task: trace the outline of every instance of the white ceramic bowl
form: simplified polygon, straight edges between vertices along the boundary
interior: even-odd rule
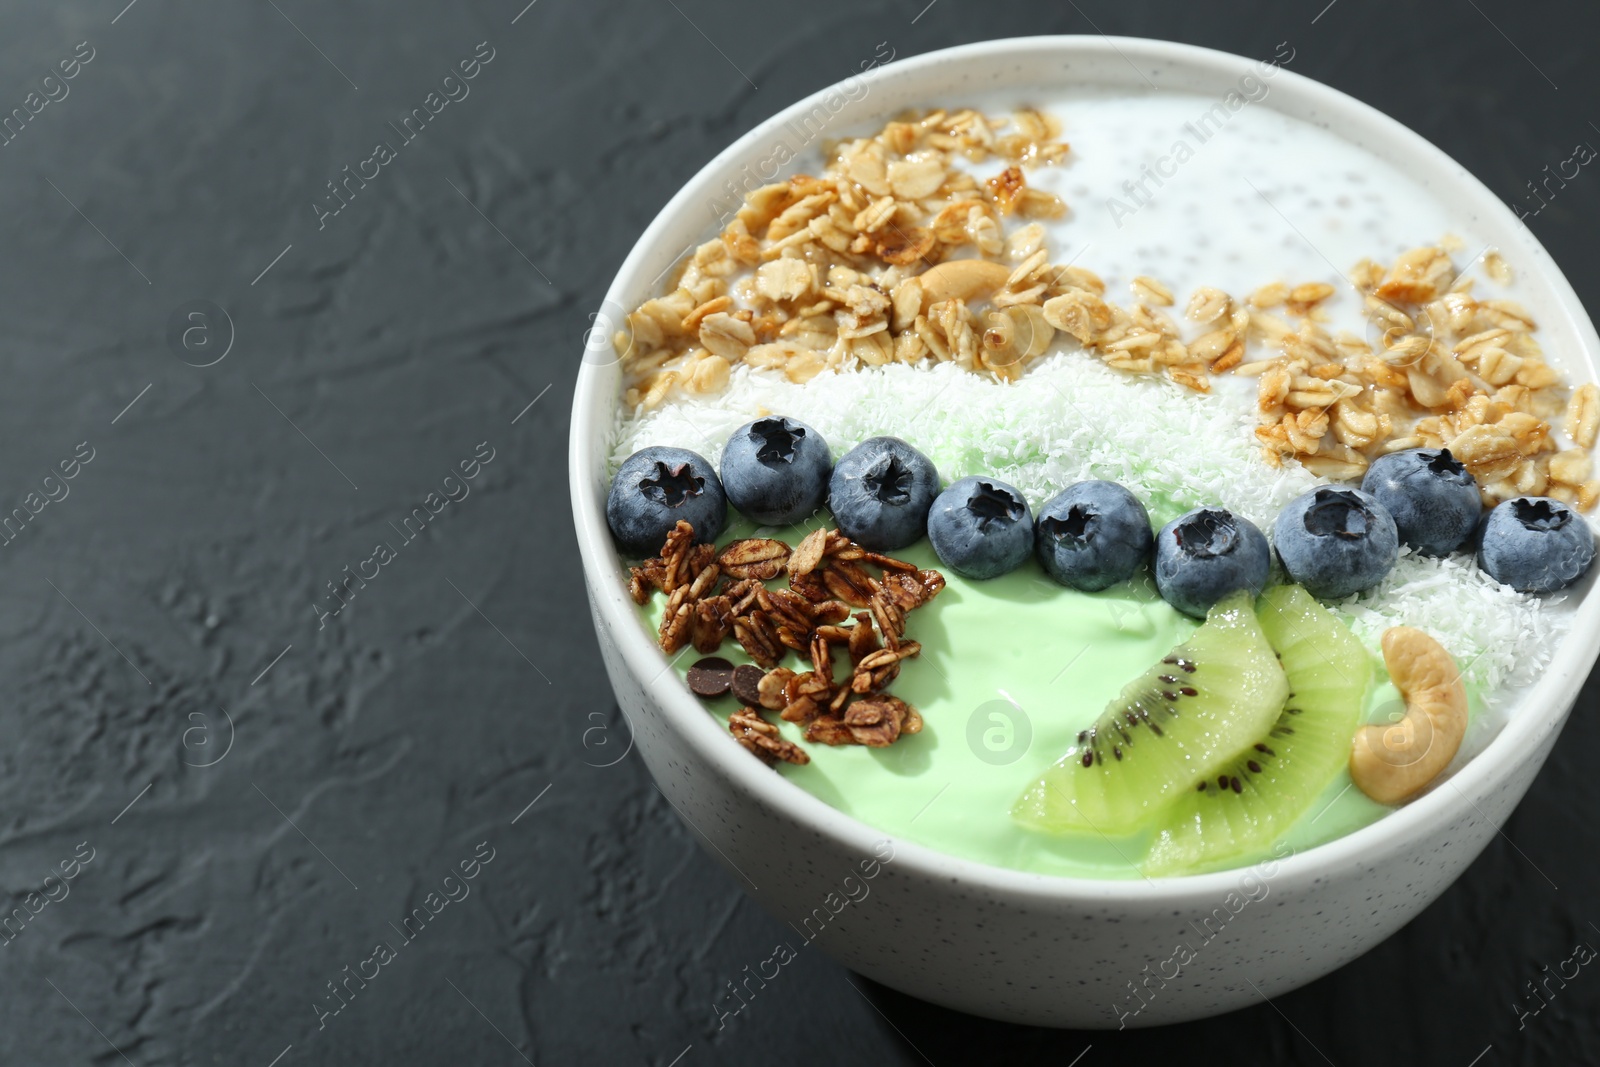
[[[919,998],[997,1019],[1054,1026],[1109,1027],[1171,1023],[1235,1009],[1310,982],[1377,945],[1434,900],[1490,842],[1541,767],[1600,649],[1600,597],[1585,597],[1556,658],[1500,734],[1446,784],[1362,830],[1259,869],[1150,881],[1098,881],[1036,875],[969,862],[885,835],[823,803],[748,756],[675,677],[636,614],[604,517],[608,439],[617,403],[619,372],[606,340],[623,310],[655,294],[659,278],[688,248],[712,236],[725,183],[747,167],[769,166],[787,123],[826,108],[833,131],[870,131],[897,112],[937,97],[1013,89],[1022,93],[1086,84],[1142,90],[1145,78],[1164,89],[1220,95],[1233,86],[1252,61],[1204,49],[1138,38],[1038,37],[980,43],[894,62],[856,83],[818,93],[763,122],[710,162],[664,208],[633,248],[608,293],[575,390],[570,445],[572,503],[591,609],[610,679],[646,764],[662,791],[729,873],[774,915],[791,924],[790,951],[809,939],[850,968]],[[1572,289],[1532,235],[1488,189],[1426,140],[1356,100],[1289,71],[1280,71],[1267,106],[1325,127],[1404,169],[1518,265],[1521,295],[1538,316],[1543,341],[1575,381],[1594,380],[1599,338]],[[740,1002],[728,993],[709,1012],[735,1011]],[[754,960],[749,975],[782,965]]]

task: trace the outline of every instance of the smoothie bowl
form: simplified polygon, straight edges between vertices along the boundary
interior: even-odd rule
[[[725,1021],[811,943],[867,976],[925,999],[999,1019],[1063,1026],[1145,1026],[1223,1012],[1308,982],[1375,945],[1433,900],[1494,836],[1544,760],[1600,647],[1600,606],[1588,596],[1596,495],[1589,454],[1600,420],[1593,325],[1541,246],[1490,193],[1435,148],[1369,108],[1290,72],[1292,46],[1260,61],[1138,39],[1034,38],[964,47],[874,69],[772,117],[713,161],[661,212],[623,266],[591,335],[574,402],[570,478],[587,588],[610,679],[654,780],[712,854],[793,933],[707,1009]]]

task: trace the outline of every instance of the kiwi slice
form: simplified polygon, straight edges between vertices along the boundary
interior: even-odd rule
[[[1268,592],[1257,607],[1261,625],[1283,665],[1291,691],[1274,725],[1227,765],[1202,778],[1164,814],[1143,867],[1147,874],[1180,874],[1272,845],[1310,806],[1348,763],[1353,735],[1362,715],[1373,674],[1370,655],[1346,626],[1300,586],[1280,586]]]
[[[1056,764],[1037,779],[1014,805],[1013,817],[1031,828],[1053,832],[1078,832],[1117,836],[1133,833],[1203,776],[1211,775],[1270,728],[1282,709],[1289,685],[1257,620],[1248,593],[1239,592],[1218,603],[1191,637],[1129,684]]]

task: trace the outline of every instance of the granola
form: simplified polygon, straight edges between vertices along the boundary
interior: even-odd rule
[[[627,374],[627,404],[653,409],[678,390],[701,394],[720,390],[736,364],[781,370],[795,382],[844,366],[954,359],[970,369],[1012,378],[1044,350],[1054,332],[1038,312],[1044,301],[1080,285],[1101,285],[1091,273],[1048,264],[1041,227],[1026,222],[1007,237],[1001,221],[1059,218],[1067,207],[1056,195],[1028,183],[1027,170],[1059,162],[1069,150],[1055,119],[1027,108],[1003,120],[965,109],[904,115],[872,136],[827,144],[821,176],[800,175],[753,190],[719,236],[697,247],[680,266],[671,291],[636,307],[613,339]],[[958,164],[999,160],[1006,165],[983,181]],[[994,329],[988,352],[980,351],[980,339]],[[982,301],[993,309],[980,316]]]
[[[905,660],[919,656],[922,646],[905,634],[906,614],[930,601],[944,586],[943,575],[859,546],[835,530],[818,528],[793,549],[776,539],[738,539],[717,552],[712,545],[694,542],[693,527],[680,520],[667,538],[660,555],[631,568],[629,586],[635,600],[643,605],[657,589],[668,596],[659,628],[659,646],[670,655],[691,642],[701,654],[713,653],[731,636],[763,672],[754,687],[756,697],[731,718],[730,730],[743,746],[768,762],[808,763],[805,752],[779,736],[777,727],[763,719],[755,704],[803,727],[805,741],[832,745],[855,744],[879,747],[920,731],[923,722],[917,710],[887,692]],[[839,678],[833,653],[845,650],[851,670]],[[808,669],[800,672],[780,664],[792,651]],[[788,588],[765,585],[787,572]],[[724,661],[703,661],[719,668]]]
[[[736,578],[772,579],[782,573],[789,558],[789,547],[782,542],[772,539],[751,538],[734,541],[724,548],[718,556],[718,562],[724,572]]]
[[[780,761],[801,765],[811,762],[809,755],[797,745],[781,737],[776,726],[766,721],[757,710],[749,707],[742,707],[730,716],[729,729],[738,743],[770,766]]]
[[[1114,368],[1163,376],[1196,391],[1205,392],[1217,357],[1189,351],[1172,320],[1158,309],[1175,303],[1170,288],[1144,275],[1133,283],[1134,303],[1126,308],[1104,300],[1105,283],[1089,269],[1050,263],[1043,227],[1029,220],[1006,232],[1006,221],[1061,218],[1067,207],[1056,195],[1028,184],[1027,169],[1057,163],[1069,150],[1054,119],[1027,108],[1004,120],[967,109],[904,115],[872,136],[828,145],[821,176],[801,175],[754,190],[718,238],[699,246],[680,267],[672,292],[639,305],[612,339],[627,372],[626,404],[653,409],[679,390],[700,394],[721,389],[735,364],[780,371],[799,383],[825,371],[893,362],[952,361],[967,370],[1013,381],[1048,351],[1058,332],[1068,333]],[[998,157],[1007,165],[981,182],[957,162],[983,163]]]
[[[1569,393],[1560,375],[1544,360],[1529,312],[1509,300],[1474,298],[1472,279],[1459,275],[1444,247],[1427,246],[1406,251],[1389,268],[1366,260],[1351,272],[1378,343],[1345,334],[1331,335],[1318,319],[1317,304],[1333,294],[1333,287],[1319,283],[1252,294],[1240,333],[1280,354],[1231,366],[1235,374],[1257,376],[1259,425],[1256,434],[1271,465],[1293,458],[1321,477],[1356,481],[1378,455],[1415,447],[1448,448],[1474,475],[1489,506],[1518,495],[1546,495],[1589,511],[1600,497],[1600,483],[1591,478],[1589,454],[1600,419],[1600,391],[1588,383]],[[1563,450],[1551,432],[1558,416],[1577,447]],[[1300,320],[1296,326],[1263,309],[1282,305]]]

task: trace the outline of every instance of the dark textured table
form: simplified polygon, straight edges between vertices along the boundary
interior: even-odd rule
[[[8,334],[0,399],[3,734],[0,882],[15,917],[0,938],[0,1064],[572,1064],[1123,1062],[1490,1065],[1600,1062],[1600,972],[1549,981],[1580,944],[1600,945],[1595,686],[1588,688],[1549,765],[1501,837],[1440,902],[1377,951],[1305,989],[1225,1018],[1152,1032],[1078,1034],[1007,1027],[925,1006],[803,952],[785,979],[719,1031],[711,1005],[730,979],[784,935],[695,844],[628,750],[584,609],[565,494],[566,410],[589,314],[638,233],[681,182],[747,127],[886,49],[900,57],[988,36],[1100,32],[1173,38],[1261,58],[1291,41],[1295,68],[1380,107],[1443,146],[1510,202],[1535,207],[1527,186],[1600,137],[1592,5],[1469,0],[1410,5],[1350,0],[1005,4],[952,0],[750,6],[705,0],[588,4],[559,0],[96,2],[0,5],[0,301]],[[1600,176],[1585,168],[1528,221],[1587,300],[1599,297]]]

